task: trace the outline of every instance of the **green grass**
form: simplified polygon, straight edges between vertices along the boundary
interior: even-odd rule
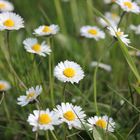
[[[24,107],[17,106],[17,98],[21,95],[25,94],[25,88],[22,83],[23,82],[27,88],[41,84],[43,87],[43,91],[39,99],[41,103],[42,110],[48,108],[53,109],[53,104],[60,104],[63,100],[62,89],[63,91],[64,84],[53,77],[53,68],[59,61],[71,60],[76,62],[81,65],[85,73],[85,78],[78,84],[67,84],[65,91],[65,100],[71,103],[73,99],[76,100],[75,105],[80,105],[88,116],[93,116],[98,114],[103,115],[105,114],[110,116],[115,120],[116,124],[115,132],[111,134],[106,133],[106,140],[140,140],[140,96],[137,92],[134,87],[139,81],[139,58],[130,56],[127,50],[133,50],[126,47],[120,40],[116,42],[108,49],[110,43],[113,39],[104,28],[106,34],[106,38],[100,41],[96,41],[93,39],[88,39],[80,37],[79,31],[82,26],[87,25],[96,25],[102,28],[96,19],[104,12],[112,9],[110,5],[105,5],[99,0],[70,0],[70,2],[66,3],[59,0],[11,0],[15,6],[15,12],[21,15],[25,21],[25,29],[21,29],[20,31],[10,31],[9,38],[10,58],[5,59],[5,54],[7,54],[5,46],[6,42],[5,40],[6,32],[4,31],[0,32],[0,79],[4,79],[10,82],[12,86],[12,89],[6,93],[4,99],[0,105],[0,139],[5,140],[11,139],[16,140],[30,140],[35,139],[35,134],[32,130],[32,128],[27,122],[27,117],[37,107],[33,104],[30,104]],[[26,37],[34,37],[32,34],[33,30],[42,24],[52,24],[52,23],[60,25],[60,33],[57,35],[51,38],[51,42],[54,58],[54,66],[52,64],[51,75],[50,74],[49,56],[45,57],[45,58],[28,53],[24,50],[22,42]],[[63,125],[59,126],[56,126],[54,132],[58,140],[63,140],[65,131],[67,135],[67,140],[90,140],[89,135],[97,140],[104,135],[102,131],[97,129],[93,135],[84,131],[63,129]],[[133,47],[139,49],[139,37],[133,34],[128,28],[129,24],[133,23],[137,24],[140,22],[139,15],[132,14],[130,13],[125,15],[120,26],[125,32],[129,34]],[[92,61],[97,61],[102,57],[101,63],[102,62],[112,65],[112,72],[108,73],[100,68],[96,69],[89,66]],[[46,135],[44,131],[39,133],[39,139],[53,140],[54,138],[50,130]],[[118,8],[115,12],[121,14],[122,11]],[[39,40],[50,40],[47,38],[41,38],[40,36]],[[119,102],[124,99],[124,103],[122,106]],[[16,75],[11,68],[11,66],[15,69]],[[95,99],[97,99],[97,106],[95,106]],[[50,76],[54,83],[50,82]],[[0,98],[3,96],[0,93]],[[54,99],[53,102],[49,99]],[[94,8],[98,9],[97,12]],[[53,94],[54,97],[50,96]],[[97,98],[95,95],[96,92]]]

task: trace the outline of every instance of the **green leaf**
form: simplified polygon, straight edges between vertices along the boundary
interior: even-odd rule
[[[100,134],[94,126],[93,131],[93,136],[94,140],[103,140]]]

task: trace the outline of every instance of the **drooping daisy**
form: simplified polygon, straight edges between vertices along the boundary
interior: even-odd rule
[[[11,88],[10,84],[6,81],[2,80],[0,80],[0,92],[6,91],[10,89]]]
[[[0,0],[0,11],[3,12],[9,12],[14,10],[14,7],[12,3],[8,1],[2,0]]]
[[[10,12],[3,12],[5,13],[1,13],[0,16],[0,30],[19,30],[19,29],[24,27],[24,22],[22,18],[18,15],[16,13]]]
[[[82,37],[83,36],[87,38],[93,38],[97,41],[100,39],[104,39],[105,37],[105,33],[98,28],[99,27],[93,26],[84,26],[80,29],[80,33]]]
[[[33,87],[29,88],[26,92],[26,95],[21,96],[17,99],[18,103],[16,103],[22,106],[24,106],[31,102],[35,101],[39,95],[40,95],[42,91],[42,87],[38,85],[38,87],[37,85],[34,89]]]
[[[36,38],[28,38],[23,41],[24,47],[26,50],[26,51],[30,53],[34,53],[45,57],[47,53],[49,55],[51,53],[51,49],[50,48],[45,42],[45,41],[40,44]]]
[[[82,78],[83,80],[84,74],[84,73],[81,67],[76,63],[75,62],[66,60],[67,61],[61,62],[55,67],[54,72],[54,76],[59,80],[63,82],[65,82],[78,83]]]
[[[112,26],[117,26],[118,22],[119,24],[120,17],[116,14],[114,13],[106,12],[104,16],[105,16],[105,17],[109,22]],[[104,27],[107,26],[109,26],[107,22],[105,22],[102,18],[98,18],[99,23]]]
[[[82,128],[82,123],[84,123],[84,119],[86,116],[84,112],[80,106],[75,106],[70,103],[61,103],[61,105],[57,105],[56,108],[55,110],[54,108],[55,113],[58,114],[59,117],[61,121],[67,123],[70,130],[73,126],[74,127],[78,129]]]
[[[137,4],[136,2],[132,2],[132,0],[116,0],[116,2],[119,6],[120,4],[120,6],[123,10],[127,12],[140,13],[140,8]]]
[[[131,25],[129,26],[131,30],[132,30],[136,33],[135,34],[139,35],[140,33],[140,24],[136,26],[135,25]]]
[[[99,62],[99,65],[97,61],[92,61],[91,64],[92,67],[96,67],[97,66],[107,71],[107,72],[111,72],[112,68],[111,66],[106,64],[100,63]]]
[[[44,110],[35,110],[32,112],[34,113],[29,115],[27,120],[30,125],[34,127],[33,128],[32,131],[43,130],[52,130],[54,129],[54,125],[59,125],[60,123],[60,121],[57,114],[55,113],[53,112],[55,111],[51,111],[48,109]]]
[[[114,132],[115,127],[115,123],[112,118],[109,118],[109,117],[105,115],[106,116],[98,117],[99,116],[92,117],[87,120],[89,124],[89,130],[93,130],[93,127],[96,126],[97,126],[105,130],[112,132]]]
[[[129,36],[127,34],[123,34],[125,33],[121,31],[119,27],[118,29],[115,25],[115,27],[111,28],[113,27],[108,27],[108,31],[109,30],[111,35],[114,37],[115,37],[119,36],[123,43],[127,45],[127,47],[130,42],[130,41],[127,37]]]
[[[45,35],[49,36],[47,35],[53,35],[57,34],[59,30],[59,26],[57,25],[51,24],[53,25],[47,26],[49,25],[44,25],[40,26],[36,29],[35,29],[33,34],[37,35],[38,36],[47,36]]]

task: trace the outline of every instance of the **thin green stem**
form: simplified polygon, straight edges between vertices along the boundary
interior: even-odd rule
[[[35,134],[35,140],[38,140],[38,129]]]
[[[64,34],[67,34],[66,27],[65,25],[63,13],[61,5],[60,0],[54,0],[54,2],[57,14],[58,20],[58,21],[60,24],[60,26]]]
[[[10,115],[7,105],[5,98],[5,97],[4,95],[3,104],[6,115],[8,121],[10,121]]]
[[[53,81],[52,68],[53,63],[52,58],[52,54],[50,54],[49,57],[49,80],[50,88],[51,100],[53,108],[55,104],[54,101],[54,96],[53,85]],[[51,42],[49,37],[48,42],[49,46],[52,48]]]
[[[53,131],[50,131],[54,139],[54,140],[58,140],[56,136]]]
[[[101,61],[104,55],[105,55],[105,53],[103,55],[101,55],[101,57],[99,58],[98,63],[95,69],[95,71],[93,76],[93,87],[94,89],[93,89],[93,92],[94,92],[94,105],[95,105],[95,110],[97,115],[99,115],[98,105],[97,105],[97,83],[96,83],[97,80],[96,80],[97,79],[97,71],[98,71],[98,66],[99,66],[99,64]],[[108,48],[110,48],[116,42],[116,40],[113,40],[110,45],[108,46],[108,48],[105,48],[105,50],[107,50],[108,51]],[[104,51],[103,51],[104,52]]]
[[[67,101],[66,100],[65,97],[66,99],[65,91],[67,83],[68,82],[64,83],[63,89],[62,90],[63,102]]]
[[[0,102],[0,106],[4,98],[4,94],[5,96],[4,92],[2,92],[2,96]]]

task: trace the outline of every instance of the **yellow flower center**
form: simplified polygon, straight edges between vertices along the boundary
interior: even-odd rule
[[[39,124],[44,125],[44,124],[48,124],[52,121],[51,117],[47,114],[40,114],[39,118],[38,119]]]
[[[33,45],[32,48],[35,52],[40,52],[41,50],[41,45],[37,43],[38,44]]]
[[[88,30],[88,33],[93,35],[97,35],[98,33],[99,32],[95,29],[92,29]]]
[[[50,32],[51,32],[51,28],[49,26],[45,26],[43,29],[43,32],[47,32],[45,33]]]
[[[69,121],[71,121],[75,120],[76,116],[74,112],[70,111],[67,111],[67,112],[63,114],[63,117]]]
[[[0,3],[0,9],[5,8],[5,4],[4,3]]]
[[[123,32],[118,31],[118,32],[115,33],[119,36],[123,35]]]
[[[27,95],[27,99],[28,99],[32,98],[35,94],[36,93],[32,92]]]
[[[74,77],[76,72],[75,71],[73,68],[66,68],[63,72],[63,73],[66,77],[70,78]]]
[[[4,90],[6,88],[5,84],[1,83],[0,84],[0,91]]]
[[[133,6],[132,3],[128,1],[129,2],[124,2],[124,6],[128,7],[130,10]]]
[[[4,25],[8,27],[12,27],[16,24],[15,23],[12,19],[6,19],[8,20],[4,21]]]
[[[96,123],[97,126],[105,129],[107,125],[107,122],[105,120],[101,119],[99,119]]]

